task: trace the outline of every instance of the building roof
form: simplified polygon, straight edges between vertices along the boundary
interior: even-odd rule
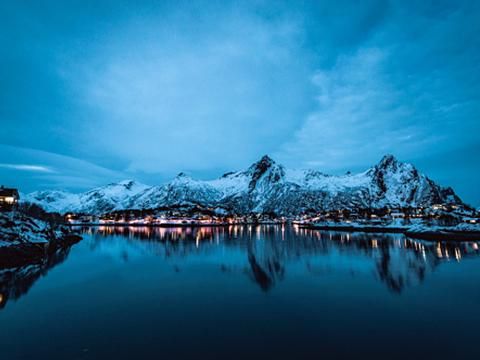
[[[9,196],[19,198],[19,194],[17,189],[13,188],[4,188],[2,185],[0,188],[0,196],[5,197]]]

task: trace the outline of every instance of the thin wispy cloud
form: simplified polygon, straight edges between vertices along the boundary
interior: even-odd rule
[[[54,188],[59,189],[71,189],[76,190],[89,188],[102,185],[114,181],[119,181],[128,178],[128,174],[108,169],[87,161],[54,153],[28,148],[9,146],[0,144],[0,178],[3,185],[19,187],[22,192],[32,191],[36,189]]]
[[[0,163],[0,168],[16,170],[25,171],[37,172],[52,173],[54,172],[54,170],[48,167],[43,166],[39,165],[18,164],[10,164]]]

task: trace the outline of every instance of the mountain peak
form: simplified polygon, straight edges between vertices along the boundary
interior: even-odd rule
[[[399,163],[399,162],[395,157],[394,155],[390,154],[386,154],[380,161],[377,166],[377,167],[381,168],[385,168],[396,167]]]
[[[127,179],[116,183],[112,183],[108,185],[108,187],[113,188],[122,187],[127,190],[135,192],[136,191],[147,188],[148,186],[136,180],[132,179]]]
[[[249,171],[250,173],[254,174],[258,174],[259,176],[264,173],[276,162],[267,155],[264,155],[261,159],[250,166]]]
[[[132,185],[137,183],[136,180],[131,179],[128,179],[118,182],[118,185],[131,186],[132,186]]]
[[[265,154],[260,160],[260,162],[269,162],[273,163],[275,162],[269,155]]]
[[[264,155],[260,160],[252,165],[258,168],[268,168],[272,166],[275,162],[270,156],[266,155]]]
[[[131,179],[124,179],[126,180],[121,180],[123,181],[109,183],[106,187],[115,187],[122,186],[128,189],[135,185],[137,183],[135,180]],[[103,186],[98,188],[99,189],[103,188]]]
[[[268,173],[268,181],[274,182],[278,182],[284,175],[284,170],[282,166],[275,163],[276,162],[267,155],[264,155],[259,161],[250,166],[248,173],[251,178],[249,185],[249,190],[252,191],[254,190],[258,182],[264,175]]]
[[[181,172],[176,175],[176,177],[171,181],[174,183],[184,183],[189,182],[192,180],[193,180],[190,175],[184,172]]]

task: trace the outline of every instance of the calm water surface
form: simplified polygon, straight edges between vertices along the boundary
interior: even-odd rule
[[[223,228],[105,228],[85,229],[84,240],[68,250],[57,253],[44,263],[0,271],[0,359],[32,359],[247,358],[337,358],[341,357],[376,358],[478,358],[480,338],[480,243],[433,243],[410,240],[403,235],[355,234],[302,230],[291,227],[272,226]]]

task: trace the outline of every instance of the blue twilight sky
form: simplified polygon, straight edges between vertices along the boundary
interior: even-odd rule
[[[19,186],[22,191],[49,188],[62,188],[76,191],[126,178],[134,178],[150,184],[161,183],[183,170],[202,178],[213,178],[228,170],[243,169],[266,153],[288,167],[317,169],[331,173],[361,170],[377,162],[386,153],[394,153],[400,160],[412,162],[440,184],[453,186],[465,201],[480,206],[480,134],[480,1],[343,1],[176,1],[126,1],[122,0],[36,1],[4,0],[0,2],[0,183]]]

